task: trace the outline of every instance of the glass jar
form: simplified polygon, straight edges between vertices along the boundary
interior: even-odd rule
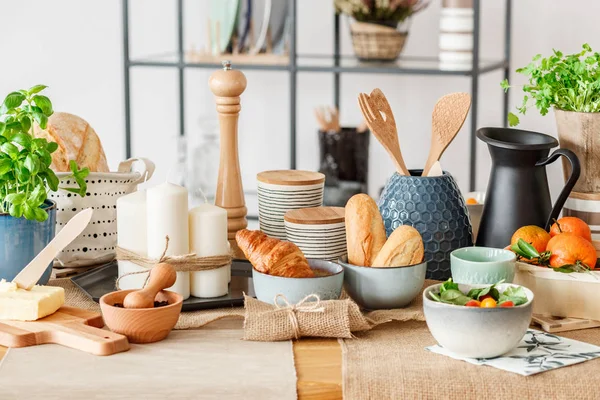
[[[191,158],[191,175],[192,181],[189,187],[192,198],[193,204],[199,204],[204,202],[206,197],[207,202],[213,204],[216,196],[219,166],[220,151],[218,134],[208,132],[203,135],[202,143],[194,149]]]

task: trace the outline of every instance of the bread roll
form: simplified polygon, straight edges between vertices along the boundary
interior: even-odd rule
[[[373,261],[383,246],[386,240],[385,230],[383,220],[376,203],[372,198],[365,194],[356,194],[347,203],[345,209],[345,217],[348,257],[348,262],[353,265],[364,266],[371,266]]]
[[[86,121],[79,117],[68,113],[60,112],[55,112],[48,120],[47,128],[43,130],[36,124],[34,128],[34,136],[44,138],[49,141],[55,141],[58,145],[58,149],[52,155],[53,161],[51,167],[55,172],[70,172],[69,161],[74,159],[80,168],[88,167],[91,172],[109,172],[108,166],[103,148],[99,138],[94,130]]]
[[[424,255],[424,247],[422,238],[418,231],[411,226],[404,225],[396,228],[387,240],[383,247],[373,262],[372,267],[393,267],[414,265],[422,262]]]

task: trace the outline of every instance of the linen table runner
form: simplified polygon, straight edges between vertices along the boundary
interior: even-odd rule
[[[201,329],[203,330],[173,331],[165,341],[143,345],[132,344],[129,351],[105,357],[97,356],[57,345],[43,345],[9,350],[0,364],[0,398],[5,399],[150,399],[246,399],[250,398],[279,400],[296,399],[296,378],[291,341],[272,343],[242,341],[242,329]]]

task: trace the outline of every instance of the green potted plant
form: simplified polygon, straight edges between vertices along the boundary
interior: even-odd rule
[[[428,5],[429,0],[334,0],[334,5],[337,13],[347,14],[352,20],[350,27],[354,51],[357,57],[362,60],[373,61],[386,61],[395,60],[403,49],[408,33],[410,17],[424,8]]]
[[[518,113],[525,115],[531,105],[538,109],[541,115],[546,115],[552,107],[556,119],[560,147],[572,150],[579,158],[581,165],[581,175],[573,190],[580,193],[579,198],[585,200],[600,200],[600,53],[594,52],[588,44],[584,44],[580,52],[566,55],[556,50],[547,58],[539,54],[535,56],[530,64],[515,71],[525,75],[529,81],[521,88],[525,94],[521,106],[517,107]],[[517,115],[510,113],[508,118],[510,126],[518,126],[519,120]],[[507,91],[510,87],[508,81],[504,80],[500,85]],[[568,166],[565,162],[564,167],[565,177],[569,175]]]
[[[47,86],[37,85],[27,90],[21,90],[9,93],[0,107],[0,235],[3,239],[5,245],[0,247],[0,279],[10,280],[44,248],[55,235],[56,204],[48,199],[48,192],[58,190],[59,180],[54,172],[50,168],[52,161],[52,153],[58,149],[57,143],[34,137],[32,128],[36,124],[45,129],[49,116],[54,113],[50,99],[41,93]],[[84,197],[86,191],[85,177],[90,172],[86,169],[79,169],[76,163],[71,161],[70,166],[78,187],[67,189]],[[51,264],[48,269],[39,283],[46,283],[51,273]]]

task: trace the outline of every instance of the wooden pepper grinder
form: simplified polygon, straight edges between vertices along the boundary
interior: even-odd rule
[[[227,211],[228,225],[228,238],[235,258],[243,259],[244,255],[238,247],[235,238],[236,232],[247,227],[247,210],[245,203],[239,164],[238,147],[238,123],[240,108],[240,95],[244,92],[247,83],[245,75],[241,71],[231,69],[231,61],[222,61],[223,69],[215,72],[209,77],[209,86],[216,98],[216,108],[219,115],[220,133],[220,161],[215,205],[223,208]]]

